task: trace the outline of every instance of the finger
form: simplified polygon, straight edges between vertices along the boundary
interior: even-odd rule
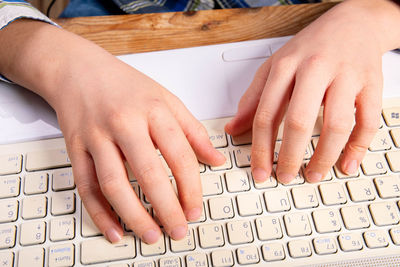
[[[293,84],[294,76],[296,65],[292,58],[282,58],[271,66],[270,73],[262,93],[256,113],[254,117],[253,124],[251,162],[253,178],[258,182],[263,182],[269,177],[272,170],[273,154],[278,129],[287,106]]]
[[[173,189],[169,179],[163,167],[160,159],[153,145],[148,133],[139,129],[149,129],[145,123],[135,122],[136,129],[127,129],[119,134],[118,139],[118,143],[142,189],[146,197],[157,212],[157,216],[164,227],[165,231],[174,239],[181,239],[186,235],[187,229],[187,223],[179,202]]]
[[[286,115],[282,143],[279,153],[277,168],[277,177],[280,182],[287,183],[294,179],[298,171],[303,159],[307,144],[309,142],[320,107],[322,101],[327,87],[329,86],[330,80],[328,76],[329,68],[319,57],[312,57],[302,63],[297,71],[296,76],[296,81]]]
[[[345,147],[343,155],[341,159],[341,168],[345,173],[350,174],[355,173],[378,129],[380,122],[380,117],[382,98],[382,83],[380,81],[375,85],[370,85],[364,88],[358,96],[356,100],[356,124]]]
[[[92,138],[97,140],[92,142],[89,148],[95,163],[98,178],[101,190],[108,201],[116,212],[131,230],[135,232],[145,243],[155,243],[159,238],[161,231],[157,225],[143,206],[137,196],[129,182],[124,164],[119,151],[114,143],[104,138]]]
[[[254,116],[255,116],[259,101],[264,88],[270,71],[272,58],[270,58],[262,64],[258,69],[249,87],[241,98],[238,106],[238,110],[236,114],[232,120],[226,124],[225,129],[226,132],[234,136],[239,135],[251,129],[252,127]]]
[[[81,199],[90,216],[94,223],[108,240],[113,243],[118,242],[122,237],[123,231],[114,212],[111,209],[110,205],[104,197],[99,186],[93,162],[89,154],[85,151],[68,144],[67,138],[66,141],[69,148],[71,161],[73,167],[74,179]]]
[[[157,144],[164,158],[171,169],[177,183],[179,199],[186,217],[190,221],[195,221],[201,216],[202,210],[202,194],[198,163],[195,155],[191,147],[178,123],[173,117],[172,115],[164,113],[163,116],[154,116],[151,123],[150,128],[151,137]],[[162,214],[158,211],[157,209],[157,214]]]
[[[210,140],[207,132],[204,126],[192,115],[178,98],[172,94],[168,93],[167,97],[169,101],[167,103],[173,103],[169,107],[178,122],[195,153],[199,161],[212,166],[218,166],[223,164],[226,160],[224,156],[218,151],[214,148]]]
[[[337,76],[327,91],[325,96],[324,117],[322,131],[315,152],[306,168],[305,173],[306,179],[310,182],[317,182],[321,180],[335,163],[339,156],[349,137],[353,124],[355,95],[356,89],[361,85],[355,84],[349,77],[351,76],[346,74],[346,75]]]

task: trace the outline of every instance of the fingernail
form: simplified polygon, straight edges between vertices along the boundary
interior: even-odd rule
[[[309,171],[307,174],[308,181],[311,182],[318,182],[322,180],[322,174],[318,173],[319,172]]]
[[[145,232],[142,238],[145,243],[149,244],[153,244],[157,242],[160,236],[159,232],[154,230],[147,230],[149,231]]]
[[[186,217],[188,221],[196,221],[200,218],[202,210],[203,209],[198,208],[194,208],[192,209],[188,212],[186,213]]]
[[[122,237],[116,229],[112,228],[110,229],[108,229],[105,234],[106,234],[107,239],[112,243],[116,243],[120,241],[122,238]]]
[[[353,160],[349,161],[345,167],[345,172],[348,174],[353,174],[357,171],[358,165],[358,164],[356,160]]]
[[[284,184],[286,184],[290,182],[294,179],[294,176],[292,174],[286,173],[280,173],[276,176],[278,176],[278,181]]]
[[[175,240],[179,240],[185,237],[187,232],[187,227],[183,226],[178,226],[173,229],[171,233],[171,237]]]
[[[264,169],[260,168],[254,168],[252,171],[253,179],[257,182],[262,182],[266,180],[267,178],[267,173]]]

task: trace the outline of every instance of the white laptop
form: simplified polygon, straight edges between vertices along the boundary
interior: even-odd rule
[[[319,184],[309,184],[305,182],[301,171],[291,185],[281,185],[273,177],[263,184],[255,184],[252,179],[249,164],[250,143],[248,139],[236,140],[222,132],[226,118],[234,115],[240,98],[250,83],[257,68],[291,37],[283,37],[260,40],[121,56],[119,58],[153,78],[180,98],[198,120],[209,120],[204,123],[210,131],[210,138],[215,146],[227,155],[227,165],[212,170],[209,166],[200,165],[204,197],[204,214],[199,222],[190,224],[187,238],[180,243],[171,240],[166,236],[154,246],[146,246],[126,228],[126,235],[120,244],[111,244],[105,241],[91,221],[82,205],[74,184],[70,165],[54,111],[38,96],[16,85],[0,83],[0,266],[130,266],[134,267],[225,266],[255,265],[260,266],[400,266],[400,83],[400,55],[390,51],[383,56],[384,90],[384,111],[381,128],[357,174],[353,176],[346,176],[334,169]],[[131,184],[151,213],[151,204],[146,202],[137,182],[131,177]],[[304,160],[306,164],[314,149],[317,133],[308,146]],[[221,212],[215,203],[225,203]],[[307,200],[310,194],[315,201]]]

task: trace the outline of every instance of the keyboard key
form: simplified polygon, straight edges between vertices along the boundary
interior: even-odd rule
[[[0,262],[2,267],[13,267],[14,257],[14,253],[10,252],[6,251],[8,252],[0,252]]]
[[[16,154],[12,154],[14,155],[10,155],[0,156],[0,175],[16,174],[21,172],[22,164],[22,155]]]
[[[262,213],[262,208],[260,199],[258,195],[253,193],[249,193],[247,194],[241,194],[237,195],[236,199],[238,208],[238,213],[239,211],[240,216],[246,216],[257,215]]]
[[[246,167],[250,167],[251,161],[251,146],[249,145],[247,146],[243,146],[239,147],[234,150],[235,161],[237,166],[240,168]]]
[[[81,235],[84,237],[90,237],[94,236],[101,235],[101,233],[100,231],[94,223],[83,204],[81,206]]]
[[[52,177],[52,187],[53,191],[60,191],[67,190],[75,188],[74,178],[73,175],[72,168],[64,168],[66,169],[62,169],[56,170],[54,171]]]
[[[309,241],[303,240],[295,240],[289,242],[288,245],[289,252],[291,257],[296,258],[308,257],[311,256],[312,253],[311,248]]]
[[[25,177],[24,193],[28,195],[43,193],[47,191],[48,185],[48,174],[46,173],[34,173],[30,174],[27,174]]]
[[[227,227],[228,238],[230,243],[236,245],[236,244],[240,244],[249,243],[253,241],[253,235],[250,223],[247,221],[238,220],[240,221],[236,221],[228,222],[226,227]]]
[[[259,262],[260,261],[258,251],[256,247],[254,246],[245,246],[247,247],[242,247],[236,250],[237,257],[239,264],[247,265],[248,264],[255,264]]]
[[[285,252],[283,247],[282,244],[278,243],[270,243],[262,245],[262,252],[264,260],[268,262],[271,261],[276,261],[285,259]]]
[[[317,232],[321,233],[325,233],[336,232],[341,230],[340,219],[337,210],[333,209],[325,209],[321,210],[317,210],[313,211],[312,216],[314,221],[315,227]]]
[[[257,189],[264,189],[277,187],[277,180],[271,175],[270,177],[263,182],[255,182],[253,179],[254,185],[254,187]]]
[[[210,166],[210,168],[212,171],[227,170],[232,168],[232,164],[230,154],[228,150],[220,149],[217,150],[222,153],[225,157],[226,160],[225,163],[219,166]]]
[[[44,243],[45,239],[46,229],[46,223],[42,221],[35,221],[33,222],[25,223],[21,224],[20,233],[20,244],[24,246]]]
[[[54,215],[61,215],[70,214],[75,212],[75,194],[71,191],[64,191],[66,192],[62,192],[56,193],[52,195],[51,212]]]
[[[387,173],[388,168],[387,167],[385,158],[381,154],[369,153],[364,158],[361,163],[362,171],[363,169],[364,174],[369,176],[372,175],[379,175]]]
[[[0,223],[9,222],[11,222],[17,220],[18,212],[18,201],[15,199],[6,199],[4,200],[0,200]]]
[[[360,234],[356,233],[347,233],[345,234],[341,234],[338,239],[339,240],[339,244],[342,250],[345,251],[352,251],[361,250],[363,247],[363,243]]]
[[[141,253],[144,256],[160,255],[165,253],[166,251],[165,242],[165,238],[163,234],[156,243],[152,244],[147,244],[142,241],[140,241]]]
[[[27,171],[33,171],[49,169],[55,168],[66,167],[70,167],[71,163],[65,148],[60,149],[44,150],[40,151],[32,152],[27,153],[27,157],[26,166]]]
[[[198,266],[205,267],[209,267],[206,254],[202,253],[191,253],[193,254],[188,254],[186,257],[186,267],[200,267]],[[148,266],[144,266],[142,267],[146,267]]]
[[[181,262],[179,257],[168,257],[164,258],[161,258],[159,261],[159,267],[179,267],[181,266]]]
[[[373,219],[375,224],[378,226],[383,226],[397,224],[399,223],[399,214],[398,209],[395,204],[396,203],[388,202],[379,202],[381,203],[376,203],[370,204],[369,208]]]
[[[171,249],[173,252],[177,252],[190,251],[195,249],[195,245],[194,238],[193,229],[188,229],[188,231],[186,235],[183,239],[179,240],[172,240],[174,239],[170,238],[171,247]]]
[[[63,244],[59,245],[49,246],[49,267],[67,267],[74,266],[75,254],[75,248],[73,244]]]
[[[225,178],[227,189],[230,192],[239,192],[248,191],[250,188],[249,181],[246,170],[238,170],[236,171],[230,171],[225,173]]]
[[[400,245],[400,227],[395,227],[390,230],[390,235],[394,244],[399,245]]]
[[[212,198],[208,200],[209,204],[210,214],[211,219],[216,220],[232,218],[234,215],[234,213],[231,199],[228,197],[220,197],[216,198]]]
[[[386,154],[386,158],[389,164],[390,168],[393,172],[400,172],[400,150],[398,151],[391,151],[387,153]]]
[[[20,178],[17,176],[12,176],[8,177],[0,177],[0,198],[5,198],[18,196],[20,191]]]
[[[226,135],[224,129],[224,125],[230,120],[226,118],[221,118],[223,119],[218,119],[203,121],[202,122],[208,133],[209,138],[211,142],[215,148],[225,147],[228,145]]]
[[[351,200],[355,202],[370,201],[374,200],[375,198],[375,192],[373,188],[373,186],[370,180],[366,179],[362,178],[364,179],[352,180],[351,180],[346,183]]]
[[[199,237],[200,246],[203,248],[219,247],[224,245],[224,238],[223,231],[221,225],[217,224],[204,224],[206,225],[201,225],[198,227]]]
[[[39,247],[33,247],[35,248],[31,248],[21,249],[18,254],[18,267],[43,267],[44,263],[44,249]]]
[[[392,148],[391,143],[389,135],[387,131],[385,130],[378,130],[378,131],[375,136],[370,145],[369,150],[372,151],[379,151],[388,150]]]
[[[276,190],[272,190],[264,192],[264,196],[266,207],[269,212],[278,212],[290,210],[291,207],[290,204],[286,190],[283,190],[280,189]]]
[[[120,260],[127,259],[131,259],[136,256],[135,239],[133,236],[123,236],[122,240],[117,243],[112,244],[103,237],[93,239],[85,240],[81,242],[81,260],[82,264],[89,264]]]
[[[342,217],[346,228],[350,230],[355,229],[360,229],[369,227],[370,225],[367,213],[364,207],[359,205],[356,206],[344,207],[341,210]]]
[[[46,196],[42,195],[36,195],[38,196],[34,196],[28,197],[23,199],[22,204],[22,218],[25,219],[42,218],[46,216],[47,210],[47,200]]]
[[[201,175],[202,188],[203,196],[216,195],[220,194],[223,192],[221,180],[220,175],[216,174],[208,174],[204,175]]]
[[[319,189],[323,203],[326,205],[336,205],[343,204],[347,202],[346,196],[343,188],[341,184],[337,183],[326,183],[319,185]]]
[[[294,177],[295,178],[288,183],[284,184],[281,185],[288,186],[297,185],[304,184],[305,182],[305,180],[303,176],[301,176],[303,175],[299,173]]]
[[[320,238],[315,238],[313,241],[313,243],[316,253],[320,255],[333,254],[337,252],[337,246],[334,238],[330,237],[318,237]]]
[[[286,228],[286,233],[287,231],[288,236],[294,237],[299,236],[303,236],[310,235],[311,233],[311,228],[308,217],[306,213],[290,213],[292,214],[287,214],[283,217]]]
[[[234,265],[234,261],[232,252],[229,250],[216,250],[211,253],[211,258],[213,266],[218,267],[225,267],[232,266]]]
[[[348,178],[352,178],[359,177],[360,173],[359,175],[359,170],[357,169],[358,170],[354,173],[350,174],[346,174],[342,172],[341,171],[338,166],[334,165],[334,167],[333,167],[336,177],[340,179]]]
[[[15,245],[16,231],[16,227],[13,225],[0,225],[0,249],[9,248],[13,247]]]
[[[267,216],[269,217],[262,217],[258,218],[255,220],[257,232],[259,240],[264,241],[283,238],[282,237],[282,231],[279,218],[277,217]]]
[[[291,190],[295,207],[299,209],[302,209],[316,207],[319,205],[317,197],[315,190],[313,186],[302,186],[300,187],[296,187]]]
[[[231,136],[232,143],[234,146],[247,145],[252,143],[252,130],[250,130],[240,135],[236,136]]]
[[[400,129],[394,129],[390,131],[390,134],[394,143],[396,147],[400,147]]]
[[[386,123],[389,127],[398,126],[400,126],[400,115],[399,117],[400,111],[400,107],[394,107],[390,108],[384,108],[382,111],[383,116]]]
[[[156,267],[155,263],[153,262],[155,261],[147,260],[145,260],[143,261],[134,262],[133,264],[133,267]]]
[[[388,240],[387,233],[381,230],[374,230],[372,231],[368,231],[364,233],[364,237],[367,247],[372,248],[377,248],[386,247],[389,245]]]
[[[57,219],[52,219],[50,222],[50,240],[52,241],[56,241],[69,240],[74,238],[75,236],[75,221],[74,217],[70,216],[66,217],[62,217]]]
[[[400,177],[394,176],[387,176],[383,177],[379,177],[374,179],[374,181],[380,197],[383,198],[389,198],[400,197]]]

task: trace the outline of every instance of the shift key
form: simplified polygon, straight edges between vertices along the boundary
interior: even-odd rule
[[[131,259],[136,256],[135,243],[135,238],[132,236],[124,236],[120,242],[113,244],[108,241],[103,237],[88,240],[81,242],[81,260],[82,264],[91,264],[112,261],[127,259]]]
[[[67,167],[71,166],[71,163],[65,148],[61,148],[59,149],[46,150],[40,151],[27,153],[27,158],[26,171],[34,171],[54,168]]]

